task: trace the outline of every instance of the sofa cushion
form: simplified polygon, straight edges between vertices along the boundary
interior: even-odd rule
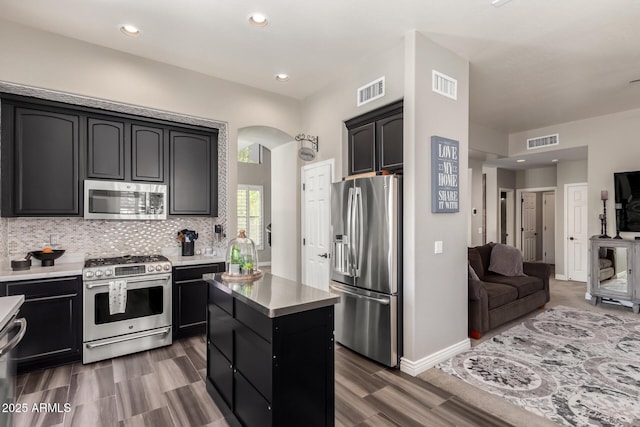
[[[475,280],[480,280],[477,274],[471,265],[469,263],[468,268],[468,279]]]
[[[490,261],[492,250],[496,244],[492,242],[487,244],[480,246],[475,247],[479,254],[482,262],[483,270],[485,274],[489,272]],[[475,271],[479,274],[478,270]]]
[[[599,269],[603,269],[605,268],[612,267],[613,265],[613,261],[609,259],[605,258],[599,258]]]
[[[507,276],[523,276],[523,256],[521,251],[517,248],[502,244],[496,244],[491,253],[489,271],[492,272]]]
[[[485,273],[483,265],[481,256],[477,248],[468,248],[468,258],[469,266],[473,269],[475,273],[481,280]]]
[[[540,278],[529,276],[505,276],[497,274],[489,274],[484,277],[483,281],[498,283],[508,285],[515,288],[519,299],[532,294],[544,288],[544,283]]]
[[[488,305],[489,310],[502,306],[517,299],[518,295],[517,289],[511,286],[497,283],[483,282],[484,287],[487,293]]]
[[[611,278],[615,275],[615,271],[612,267],[609,267],[605,268],[601,268],[599,271],[599,281],[601,282],[607,280]]]

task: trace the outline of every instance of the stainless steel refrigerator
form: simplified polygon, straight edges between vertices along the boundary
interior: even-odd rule
[[[397,366],[401,355],[402,335],[401,315],[402,271],[401,253],[402,245],[402,200],[401,177],[388,175],[348,180],[333,184],[331,196],[332,221],[331,290],[341,296],[341,300],[335,307],[335,336],[339,343],[359,353],[388,366]]]

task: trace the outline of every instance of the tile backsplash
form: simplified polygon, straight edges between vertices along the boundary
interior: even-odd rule
[[[213,226],[219,222],[220,218],[207,218],[177,217],[159,221],[134,221],[88,220],[81,218],[6,218],[0,219],[0,233],[6,233],[6,255],[12,259],[24,256],[30,251],[37,250],[50,245],[51,234],[58,234],[59,244],[51,247],[55,249],[64,249],[70,253],[83,253],[89,258],[93,257],[144,254],[160,254],[162,249],[173,247],[179,248],[180,244],[176,239],[177,232],[185,228],[197,231],[199,235],[195,245],[196,250],[211,247],[224,254],[225,241],[217,242]]]

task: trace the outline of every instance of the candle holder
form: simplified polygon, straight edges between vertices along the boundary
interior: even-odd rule
[[[602,191],[601,194],[603,205],[603,214],[600,215],[601,225],[601,234],[598,238],[609,238],[611,237],[606,234],[607,228],[606,208],[607,196],[606,191]]]
[[[622,203],[617,203],[615,204],[616,216],[616,234],[614,238],[615,239],[623,239],[620,235],[620,224],[621,220],[620,216],[622,207]]]

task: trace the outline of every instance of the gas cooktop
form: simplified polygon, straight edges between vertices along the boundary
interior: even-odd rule
[[[137,255],[133,256],[129,255],[123,255],[125,256],[104,258],[86,259],[84,267],[89,268],[105,266],[151,263],[162,262],[166,262],[170,261],[164,256],[160,255]]]

